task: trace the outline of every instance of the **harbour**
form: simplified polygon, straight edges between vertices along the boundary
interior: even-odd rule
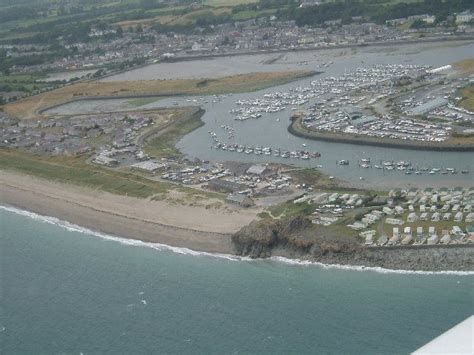
[[[402,46],[396,49],[392,48],[387,52],[382,48],[360,50],[354,54],[347,53],[337,57],[337,51],[329,50],[325,53],[318,51],[316,56],[312,58],[316,70],[321,64],[321,57],[324,57],[324,72],[313,78],[304,79],[296,82],[252,93],[215,95],[207,96],[161,97],[156,101],[144,105],[139,109],[150,109],[159,107],[188,106],[200,106],[206,111],[202,118],[206,125],[190,133],[177,143],[177,147],[190,158],[216,162],[230,160],[245,162],[271,162],[280,163],[289,162],[293,165],[308,168],[316,168],[329,175],[344,180],[350,180],[354,186],[383,188],[388,186],[403,187],[443,186],[450,185],[471,186],[474,161],[470,152],[436,152],[365,145],[355,145],[336,142],[316,141],[294,136],[288,132],[289,118],[295,111],[291,108],[301,108],[298,100],[311,101],[311,97],[299,98],[292,95],[293,105],[287,105],[282,102],[278,105],[263,105],[263,109],[276,112],[258,112],[250,111],[250,115],[263,116],[241,120],[235,120],[243,113],[231,110],[247,108],[243,103],[254,102],[258,99],[273,100],[281,93],[295,91],[298,95],[298,88],[309,87],[315,80],[319,81],[355,70],[360,66],[369,67],[376,63],[380,65],[403,62],[413,67],[421,65],[435,67],[461,60],[469,56],[474,48],[473,43],[461,43],[455,46],[426,45],[414,51],[413,45]],[[49,110],[48,114],[73,114],[102,111],[113,111],[131,109],[127,99],[101,99],[74,102]],[[415,170],[401,170],[394,168],[361,168],[356,162],[364,157],[369,157],[375,162],[391,162],[408,161]],[[288,159],[286,155],[302,150],[321,154],[318,158],[304,159],[296,158]],[[280,154],[273,152],[245,154],[250,150],[242,147],[257,147],[279,148]],[[224,143],[232,149],[215,149],[214,137],[208,132],[218,133],[222,148]],[[295,54],[287,54],[282,60],[291,64]],[[342,159],[352,162],[349,166],[342,166],[334,163]],[[232,131],[231,136],[222,132],[221,126],[229,126]],[[439,171],[451,167],[458,174],[450,172],[444,174]],[[258,64],[259,68],[267,68],[277,64]],[[189,63],[198,70],[200,61]],[[312,56],[312,52],[305,52],[303,56]],[[432,168],[438,168],[439,172],[432,172]],[[159,63],[152,68],[161,68]],[[256,104],[248,107],[261,107]],[[175,73],[175,77],[179,77],[180,73]],[[247,62],[253,57],[246,57]],[[436,56],[430,55],[436,51]],[[237,150],[243,154],[236,154]],[[277,147],[274,142],[279,142]]]

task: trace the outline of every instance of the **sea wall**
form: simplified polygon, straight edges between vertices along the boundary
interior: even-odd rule
[[[316,140],[340,143],[361,145],[376,146],[391,148],[418,150],[435,151],[469,152],[474,152],[474,144],[466,145],[457,145],[438,143],[429,143],[425,144],[419,143],[408,143],[405,141],[396,141],[372,139],[368,137],[328,134],[316,132],[305,132],[299,126],[299,119],[293,119],[287,130],[292,134],[299,137]]]

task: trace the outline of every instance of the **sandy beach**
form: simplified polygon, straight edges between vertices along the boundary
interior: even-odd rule
[[[230,235],[256,218],[257,210],[232,210],[211,208],[207,209],[202,206],[193,206],[121,196],[81,187],[56,183],[47,180],[3,170],[0,170],[1,188],[0,193],[0,203],[31,211],[42,215],[51,216],[94,230],[122,237],[167,244],[172,246],[189,248],[201,251],[225,253],[233,253]]]

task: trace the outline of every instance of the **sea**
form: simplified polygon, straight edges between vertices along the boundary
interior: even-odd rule
[[[279,259],[253,260],[227,255],[200,253],[186,249],[128,240],[91,231],[65,222],[9,207],[0,207],[0,354],[98,354],[105,353],[122,354],[161,353],[184,354],[236,354],[263,353],[306,354],[408,354],[474,313],[474,274],[459,272],[434,273],[393,271],[378,269],[341,267]]]

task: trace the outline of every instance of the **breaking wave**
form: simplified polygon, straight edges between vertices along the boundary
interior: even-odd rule
[[[64,221],[54,217],[46,216],[13,207],[0,205],[0,210],[2,210],[33,219],[34,220],[40,222],[58,226],[72,232],[76,232],[94,236],[107,240],[117,242],[124,245],[153,248],[152,249],[160,251],[169,251],[178,254],[184,255],[213,257],[233,261],[262,262],[265,259],[256,259],[228,254],[204,252],[182,247],[176,247],[165,244],[150,242],[146,242],[134,239],[129,239],[115,236],[99,232]],[[474,271],[418,271],[389,269],[378,267],[359,266],[335,264],[326,264],[314,261],[294,259],[278,256],[271,256],[269,260],[280,263],[296,266],[316,266],[326,270],[335,269],[353,271],[371,271],[386,274],[447,275],[454,275],[461,276],[474,275]]]

